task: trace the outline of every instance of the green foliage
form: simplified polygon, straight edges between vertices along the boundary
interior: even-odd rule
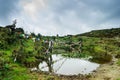
[[[70,46],[64,46],[63,49],[67,52],[72,52],[72,50]]]
[[[0,28],[0,49],[4,50],[2,49],[6,50],[10,48],[12,46],[17,44],[17,45],[21,44],[18,42],[20,42],[20,38],[18,37],[21,35],[16,32],[13,33],[15,34],[10,34],[12,33],[9,28]]]
[[[34,57],[28,57],[30,58],[26,58],[26,62],[30,63],[35,62],[36,62],[36,58]]]
[[[97,53],[92,57],[94,58],[90,59],[91,61],[102,64],[110,62],[112,59],[112,55],[104,53],[100,54],[101,53]]]
[[[24,69],[24,71],[21,71],[21,68],[17,69],[19,70],[7,71],[3,74],[6,75],[2,77],[2,80],[29,80],[30,78],[29,74],[26,73]]]
[[[19,34],[18,35],[19,29],[13,34],[11,34],[8,28],[0,28],[0,71],[0,80],[31,80],[31,76],[29,72],[28,74],[26,67],[32,67],[38,65],[37,61],[38,62],[45,60],[47,60],[48,57],[45,54],[45,53],[48,48],[48,43],[44,43],[45,39],[46,40],[52,39],[56,41],[54,46],[53,53],[58,54],[56,53],[61,54],[66,57],[79,58],[81,58],[90,56],[94,57],[90,60],[92,61],[100,63],[103,63],[110,62],[112,58],[112,56],[110,55],[114,54],[118,55],[118,59],[119,58],[120,48],[119,42],[120,40],[119,35],[120,35],[119,33],[117,33],[120,30],[113,29],[109,31],[110,30],[100,31],[95,31],[88,33],[87,33],[83,35],[91,36],[93,37],[80,36],[78,35],[74,36],[70,35],[61,37],[60,36],[54,37],[56,36],[43,36],[40,34],[36,35],[33,33],[32,32],[29,39],[26,39],[20,36],[21,33]],[[44,76],[46,77],[42,80],[52,80],[57,79],[52,76]],[[39,40],[34,42],[33,41],[31,38],[31,37],[40,38],[40,42]],[[80,47],[79,46],[79,41],[83,41],[82,42],[81,54],[79,51]],[[110,38],[102,38],[108,36],[106,37],[108,37],[119,36],[115,38],[116,39]],[[14,60],[17,55],[17,60],[15,63]],[[120,60],[118,60],[117,64],[120,65]],[[112,34],[107,34],[110,33]],[[117,32],[115,32],[116,30]],[[97,36],[98,38],[96,38]],[[99,38],[100,36],[101,38]]]
[[[119,58],[117,62],[118,66],[120,66],[120,60]]]
[[[31,34],[32,37],[36,37],[35,33],[34,32],[32,33]]]
[[[120,80],[120,78],[119,78],[115,80]]]
[[[96,53],[101,53],[99,54],[105,53],[105,51],[102,47],[98,46],[95,46],[94,49],[95,54]]]
[[[80,34],[79,36],[88,36],[88,37],[100,37],[100,38],[103,38],[103,37],[106,38],[107,37],[107,38],[112,38],[113,37],[119,36],[120,37],[120,28],[104,29],[104,30],[94,30],[95,31],[87,32],[87,33]],[[78,35],[77,35],[78,36]]]
[[[88,54],[80,53],[76,53],[78,52],[74,53],[66,53],[65,55],[65,53],[61,55],[63,56],[73,58],[85,58],[89,56]]]

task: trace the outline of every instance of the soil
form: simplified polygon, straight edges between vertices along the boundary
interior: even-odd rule
[[[117,60],[116,58],[113,58],[113,61],[107,64],[103,64],[97,69],[95,73],[93,73],[91,78],[89,79],[92,80],[115,80],[120,79],[120,67],[116,64]]]

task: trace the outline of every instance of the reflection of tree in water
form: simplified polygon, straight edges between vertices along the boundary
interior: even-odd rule
[[[52,56],[53,55],[47,55],[47,59],[46,60],[47,66],[46,66],[42,68],[48,67],[49,70],[48,70],[51,74],[51,72],[55,72],[59,71],[59,70],[65,62],[67,59],[66,57],[66,59],[62,58],[59,59],[55,61],[53,61]],[[63,60],[60,66],[55,70],[53,68],[53,64],[62,60]]]
[[[67,57],[58,68],[55,72],[59,71],[59,70],[65,62],[67,59]]]
[[[53,72],[53,68],[52,64],[53,66],[52,55],[53,43],[53,41],[51,39],[48,43],[47,47],[48,45],[48,47],[46,51],[46,62],[49,69],[49,72]]]
[[[46,62],[49,69],[49,72],[53,72],[53,65],[52,67],[53,64],[52,57],[51,53],[50,55],[47,55],[47,59]]]

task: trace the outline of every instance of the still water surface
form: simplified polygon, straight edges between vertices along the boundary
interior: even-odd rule
[[[60,55],[52,55],[53,63],[54,61],[53,65],[50,66],[54,69],[52,71],[57,74],[67,75],[71,75],[84,74],[88,74],[95,70],[99,67],[99,64],[93,63],[87,60],[74,58],[67,58],[63,57]],[[39,64],[39,69],[43,71],[49,71],[49,67],[47,66],[46,62],[42,62],[44,63]]]

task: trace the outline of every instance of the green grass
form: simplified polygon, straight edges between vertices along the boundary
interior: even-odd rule
[[[115,80],[120,80],[120,78],[119,78]]]
[[[90,56],[88,54],[80,53],[65,53],[61,55],[65,57],[76,58],[86,58]]]
[[[117,64],[119,67],[120,65],[120,59],[118,59]]]
[[[9,65],[10,69],[11,70],[6,70],[3,72],[4,76],[1,76],[0,79],[2,78],[2,80],[30,80],[34,77],[36,76],[32,76],[29,72],[28,74],[28,69],[22,66],[19,65],[21,64],[14,63]],[[36,79],[33,80],[37,80],[37,76]]]

